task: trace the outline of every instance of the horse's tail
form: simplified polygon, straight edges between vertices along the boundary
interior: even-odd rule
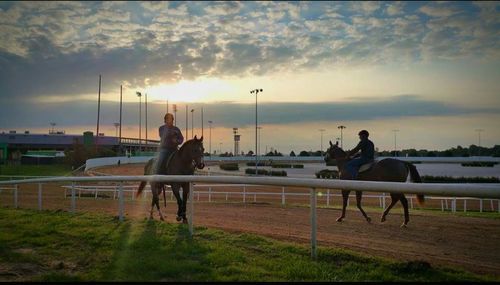
[[[138,190],[136,194],[136,198],[138,198],[142,192],[145,187],[147,183],[146,181],[141,181],[140,185],[139,186]]]
[[[417,183],[422,183],[422,180],[416,168],[413,164],[406,162],[405,163],[408,168],[410,172],[410,178],[412,182]],[[419,205],[423,205],[424,203],[424,195],[422,194],[417,194],[417,201]]]
[[[152,157],[146,164],[144,168],[144,174],[150,173],[151,172],[151,168],[154,162],[154,160]],[[140,185],[139,186],[138,190],[136,194],[136,198],[139,197],[145,187],[147,183],[146,181],[141,181]]]

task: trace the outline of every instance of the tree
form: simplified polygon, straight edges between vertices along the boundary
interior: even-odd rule
[[[305,151],[301,151],[299,154],[299,156],[303,157],[306,156],[310,156],[309,152]]]
[[[296,156],[295,152],[293,150],[291,151],[289,156],[294,157]]]

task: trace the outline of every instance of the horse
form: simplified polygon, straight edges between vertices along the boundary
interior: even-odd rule
[[[203,146],[203,135],[199,140],[196,135],[193,139],[189,140],[184,143],[179,150],[172,154],[170,158],[165,161],[166,165],[156,165],[157,158],[150,159],[144,168],[144,175],[149,175],[156,174],[154,170],[158,167],[160,167],[160,175],[193,175],[196,168],[203,169],[205,165],[203,158],[204,149]],[[161,220],[164,221],[163,215],[160,209],[159,200],[159,194],[163,191],[165,206],[166,208],[165,189],[165,185],[169,184],[177,200],[178,210],[176,220],[185,223],[187,223],[186,212],[186,205],[190,192],[189,183],[187,182],[178,183],[162,182],[150,182],[152,194],[152,200],[150,214],[150,219],[153,219],[153,209],[156,204]],[[141,181],[137,192],[136,197],[140,195],[147,183],[146,181]],[[183,192],[182,199],[179,191],[182,186]]]
[[[417,183],[422,183],[421,178],[416,168],[413,164],[399,160],[390,158],[386,158],[372,163],[368,170],[365,165],[362,166],[356,180],[369,181],[405,182],[406,182],[409,174],[412,182]],[[338,140],[335,145],[329,140],[330,145],[324,159],[326,163],[331,159],[337,160],[337,166],[340,172],[340,179],[345,179],[351,176],[345,169],[346,165],[349,160],[346,153],[338,145]],[[381,223],[385,222],[387,214],[396,203],[400,201],[404,209],[404,221],[401,227],[406,227],[409,221],[409,217],[408,202],[404,194],[396,193],[390,193],[391,199],[390,205],[385,209],[381,217]],[[342,190],[343,206],[341,217],[337,218],[337,222],[341,222],[345,218],[346,208],[350,190]],[[357,206],[369,224],[371,220],[361,207],[362,191],[356,191],[356,198]],[[423,205],[424,201],[424,195],[417,194],[417,201],[419,205]]]

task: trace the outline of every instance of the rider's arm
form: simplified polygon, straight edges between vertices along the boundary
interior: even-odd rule
[[[354,149],[350,150],[347,154],[347,156],[351,156],[357,153],[361,148],[361,141]]]
[[[179,145],[183,143],[184,139],[184,138],[181,131],[176,127],[177,131],[177,141]]]

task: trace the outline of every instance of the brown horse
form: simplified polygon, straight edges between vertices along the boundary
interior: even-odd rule
[[[415,166],[410,163],[395,159],[388,158],[377,162],[373,166],[367,170],[358,174],[356,180],[371,181],[404,182],[407,180],[409,173],[412,182],[421,183],[421,178]],[[352,176],[345,170],[346,163],[350,160],[345,152],[338,146],[338,141],[335,145],[330,141],[330,146],[325,157],[325,162],[334,159],[337,161],[337,166],[340,172],[340,179],[348,179]],[[408,202],[404,194],[395,193],[391,193],[391,203],[384,211],[381,218],[381,222],[385,221],[387,215],[392,207],[399,201],[400,201],[404,209],[404,221],[401,227],[406,227],[409,221]],[[342,214],[336,221],[341,222],[345,217],[346,208],[350,190],[342,190],[343,204]],[[370,224],[371,220],[364,211],[361,206],[362,191],[356,191],[356,200],[358,208]],[[417,195],[417,200],[420,205],[424,202],[424,195]]]
[[[156,165],[157,158],[153,158],[149,160],[144,169],[144,175],[151,175],[155,173],[154,170],[158,168],[166,170],[159,174],[166,175],[193,175],[195,168],[202,169],[204,168],[203,155],[204,151],[203,144],[203,136],[199,140],[195,135],[194,139],[186,141],[179,150],[174,153],[169,160],[164,162],[169,164],[165,167]],[[163,190],[164,198],[165,200],[165,185],[169,184],[177,200],[178,207],[177,216],[177,222],[182,219],[183,223],[187,223],[186,212],[186,205],[190,192],[189,183],[187,182],[180,183],[158,182],[150,182],[152,194],[152,201],[150,213],[150,219],[153,219],[153,209],[156,204],[161,219],[163,222],[164,218],[159,205],[159,195]],[[136,194],[137,198],[140,195],[147,183],[148,182],[142,181]],[[182,199],[179,191],[181,187],[183,188]],[[166,199],[165,201],[165,208],[166,206]]]

